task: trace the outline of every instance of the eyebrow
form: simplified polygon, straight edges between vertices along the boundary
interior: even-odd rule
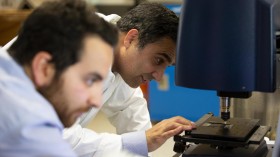
[[[173,64],[172,61],[172,60],[170,56],[165,53],[160,53],[158,54],[162,56],[170,63],[172,63],[173,66],[174,65],[176,64],[174,62]]]
[[[100,74],[96,72],[93,72],[88,75],[88,76],[92,77],[96,77],[97,80],[103,80],[104,79]]]

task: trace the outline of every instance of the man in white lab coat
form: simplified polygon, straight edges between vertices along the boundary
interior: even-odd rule
[[[100,110],[93,108],[82,116],[77,124],[64,131],[64,138],[68,141],[79,156],[102,156],[105,152],[124,149],[143,156],[148,156],[148,152],[152,152],[162,145],[167,139],[185,130],[190,130],[195,127],[193,123],[179,116],[168,119],[161,122],[152,127],[146,101],[143,97],[143,95],[139,85],[153,80],[160,81],[167,66],[174,65],[175,61],[175,52],[178,23],[178,17],[171,11],[159,4],[153,3],[142,3],[121,18],[116,15],[104,16],[104,18],[111,22],[115,22],[120,31],[119,36],[119,43],[114,52],[115,61],[112,67],[112,71],[106,81],[104,92],[103,105],[100,111],[104,112],[112,124],[116,127],[116,131],[118,135],[105,133],[98,134],[91,130],[83,128],[97,113]]]

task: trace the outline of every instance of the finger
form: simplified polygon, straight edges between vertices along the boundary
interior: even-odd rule
[[[167,131],[163,133],[163,137],[165,137],[167,139],[175,135],[179,134],[183,131],[184,131],[185,128],[183,126],[179,126],[171,130]]]
[[[178,116],[179,117],[176,117],[177,122],[181,124],[188,125],[189,125],[193,128],[196,128],[196,124],[193,122],[182,117]]]
[[[193,127],[194,123],[194,122],[191,121],[180,116],[172,117],[174,118],[174,122],[175,121],[182,124],[187,125],[192,125]]]
[[[196,127],[195,123],[182,117],[176,117],[175,121],[177,121],[175,122],[181,125],[188,126],[186,129],[188,130],[193,128],[197,128]]]
[[[196,128],[196,124],[193,122],[191,122],[192,128]]]
[[[194,127],[190,124],[191,125],[187,124],[187,125],[175,122],[169,122],[168,124],[167,122],[163,128],[163,130],[164,132],[175,129],[179,127],[180,127],[184,130],[192,130],[193,128]]]

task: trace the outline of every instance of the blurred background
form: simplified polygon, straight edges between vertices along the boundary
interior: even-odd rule
[[[28,15],[32,10],[34,8],[35,8],[45,1],[50,1],[48,0],[0,0],[0,35],[1,33],[0,42],[0,46],[3,46],[5,44],[15,36],[21,23]],[[181,0],[85,0],[95,5],[98,12],[100,12],[106,15],[111,14],[117,14],[121,16],[122,15],[135,6],[140,3],[144,1],[158,2],[161,3],[168,5],[181,4]]]

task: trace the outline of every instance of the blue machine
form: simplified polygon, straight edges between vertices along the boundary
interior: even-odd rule
[[[251,92],[255,91],[266,92],[274,92],[276,88],[276,55],[279,50],[280,12],[280,0],[184,0],[180,20],[176,62],[176,84],[183,87],[198,89],[203,89],[217,91],[217,95],[220,97],[220,117],[216,117],[210,114],[205,115],[196,122],[197,126],[196,130],[186,131],[184,135],[178,135],[174,137],[175,144],[174,151],[181,153],[183,157],[208,157],[212,156],[221,157],[235,157],[240,156],[245,157],[269,157],[271,152],[264,140],[264,136],[270,130],[270,126],[260,126],[258,119],[249,119],[233,117],[230,116],[230,103],[231,98],[247,98],[251,96]],[[279,156],[280,145],[277,143],[274,157]],[[193,142],[197,145],[190,146],[185,142]],[[203,95],[199,95],[200,99],[204,99]]]
[[[163,80],[159,83],[155,81],[150,82],[149,87],[149,109],[152,121],[157,121],[180,115],[188,119],[193,121],[197,121],[200,117],[209,112],[211,112],[215,115],[218,115],[219,111],[219,107],[217,104],[219,103],[219,99],[217,96],[215,91],[194,89],[180,87],[175,85],[175,72],[174,67],[169,67],[165,72]]]

